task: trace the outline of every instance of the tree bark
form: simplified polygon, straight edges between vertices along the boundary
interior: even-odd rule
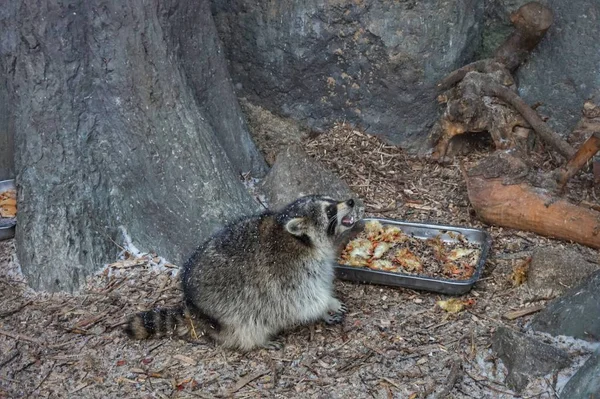
[[[0,181],[12,178],[14,177],[14,134],[13,129],[10,128],[11,120],[8,113],[3,111],[0,111]],[[4,110],[8,109],[8,99],[9,97],[6,79],[5,79],[0,72],[0,110]],[[3,69],[1,59],[0,60],[0,71]]]
[[[129,0],[117,2],[98,0],[71,2],[27,0],[6,3],[0,13],[0,54],[10,93],[10,114],[14,117],[15,151],[19,208],[16,237],[17,251],[23,271],[35,289],[75,291],[90,273],[113,258],[118,251],[112,240],[119,241],[118,226],[124,226],[140,249],[152,250],[176,263],[184,261],[192,250],[224,222],[259,209],[238,179],[238,174],[251,168],[260,171],[262,161],[249,140],[231,89],[206,1],[172,2]]]

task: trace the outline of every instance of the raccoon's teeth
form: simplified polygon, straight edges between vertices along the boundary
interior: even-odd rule
[[[347,215],[349,216],[344,216],[341,221],[341,224],[345,226],[351,226],[353,225],[355,221],[353,216],[351,216]]]

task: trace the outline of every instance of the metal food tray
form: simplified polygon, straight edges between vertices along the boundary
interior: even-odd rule
[[[419,239],[427,239],[442,234],[441,239],[446,242],[453,242],[458,241],[447,234],[449,232],[460,233],[469,241],[481,245],[481,253],[473,276],[466,280],[449,279],[430,277],[422,275],[414,275],[376,270],[363,267],[358,267],[336,264],[336,277],[340,279],[359,282],[394,286],[454,295],[460,295],[468,292],[479,279],[482,273],[491,245],[491,237],[486,231],[478,229],[460,227],[456,226],[404,222],[396,220],[381,218],[364,218],[363,221],[378,221],[384,225],[394,225],[400,227],[404,233]]]
[[[0,217],[0,241],[8,239],[14,237],[15,233],[16,218],[4,218]],[[10,190],[15,188],[14,180],[5,180],[0,182],[0,193]]]

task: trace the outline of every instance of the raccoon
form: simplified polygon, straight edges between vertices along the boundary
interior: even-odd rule
[[[260,347],[276,349],[281,347],[281,343],[273,339],[283,330],[322,319],[329,324],[341,322],[347,309],[345,305],[333,296],[334,263],[340,240],[361,217],[353,199],[339,201],[323,196],[304,196],[277,212],[268,211],[230,224],[201,245],[184,265],[181,277],[184,299],[183,305],[176,309],[156,309],[137,314],[130,318],[126,330],[131,337],[139,339],[169,334],[184,335],[192,333],[206,334],[219,344],[227,348],[248,351]]]

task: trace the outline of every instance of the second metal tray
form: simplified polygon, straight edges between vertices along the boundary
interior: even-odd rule
[[[8,239],[14,237],[15,233],[16,218],[4,218],[0,217],[0,241]],[[8,191],[15,188],[14,180],[8,180],[0,181],[0,192]]]
[[[395,286],[454,295],[460,295],[469,291],[481,276],[491,245],[491,236],[484,230],[445,225],[414,223],[382,218],[365,218],[364,221],[378,221],[385,225],[396,225],[405,233],[419,239],[427,239],[442,234],[441,239],[447,242],[457,241],[451,237],[448,232],[460,233],[469,241],[481,245],[481,252],[473,276],[466,280],[437,278],[420,275],[413,275],[375,270],[361,267],[356,267],[336,264],[336,276],[340,279],[368,283]]]

